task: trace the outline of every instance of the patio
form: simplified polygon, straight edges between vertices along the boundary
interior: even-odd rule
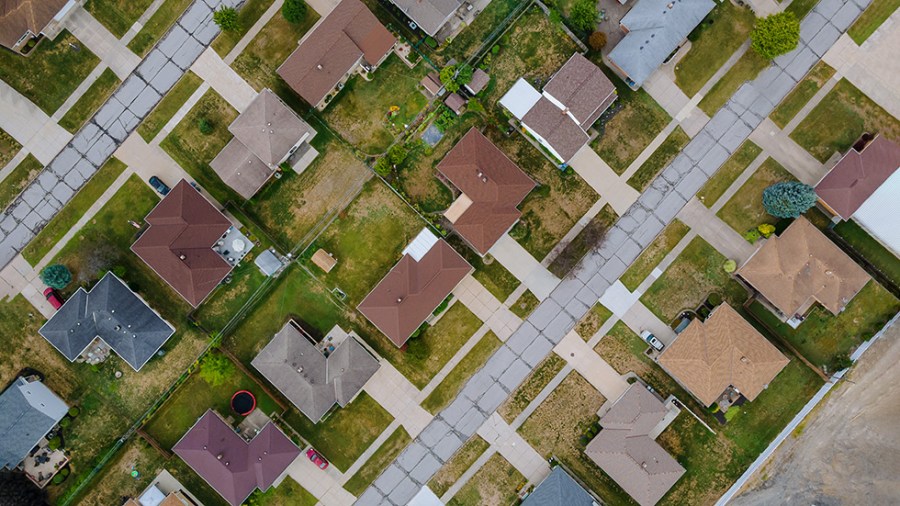
[[[632,7],[637,0],[631,0],[623,4],[615,0],[600,0],[598,3],[598,11],[600,14],[600,20],[597,26],[597,30],[606,34],[607,38],[607,42],[601,52],[604,57],[622,40],[626,34],[620,27],[620,21]]]
[[[39,488],[44,488],[57,472],[67,464],[69,460],[63,450],[50,450],[48,446],[48,439],[42,438],[38,445],[24,461],[22,465],[25,473]]]

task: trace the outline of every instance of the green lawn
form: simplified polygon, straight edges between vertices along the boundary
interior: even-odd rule
[[[475,462],[490,446],[486,441],[476,434],[463,445],[444,465],[432,478],[428,483],[428,487],[439,497],[443,496],[449,489]]]
[[[424,388],[429,382],[474,334],[481,327],[482,323],[463,303],[456,303],[444,313],[434,326],[429,326],[419,337],[410,339],[407,343],[408,347],[422,346],[426,351],[424,358],[420,359],[408,352],[401,355],[403,362],[394,361],[396,367],[419,389]]]
[[[210,45],[223,59],[233,49],[273,3],[275,0],[247,0],[240,7],[238,11],[238,30],[222,31]],[[281,13],[276,13],[277,17]]]
[[[126,165],[113,156],[108,160],[67,204],[59,211],[27,246],[21,251],[24,257],[31,265],[36,265],[50,250],[74,225],[111,185],[125,169]]]
[[[0,209],[6,209],[15,199],[41,171],[43,167],[39,160],[29,153],[0,183]]]
[[[0,130],[0,167],[5,167],[15,156],[21,149],[22,145],[17,141],[8,133],[1,129]]]
[[[794,13],[796,15],[797,19],[802,20],[806,15],[818,2],[818,0],[797,0],[791,2],[785,9],[785,11]]]
[[[548,266],[548,270],[559,278],[565,277],[577,264],[586,253],[599,244],[606,232],[615,222],[618,216],[608,203],[600,211],[571,241],[567,243],[564,247]]]
[[[222,330],[233,318],[238,316],[238,312],[268,279],[253,262],[253,258],[266,249],[257,246],[244,258],[240,265],[234,268],[230,274],[231,279],[229,283],[217,286],[194,315],[203,328],[210,332],[217,332]]]
[[[140,124],[136,130],[147,143],[153,140],[156,136],[202,84],[202,80],[191,71],[187,71],[182,77]]]
[[[796,128],[789,136],[823,163],[830,158],[835,151],[844,152],[865,132],[879,133],[896,142],[900,140],[900,122],[845,79],[841,79],[838,83]]]
[[[692,42],[688,52],[677,64],[675,68],[676,83],[688,97],[693,97],[747,39],[753,27],[755,16],[748,7],[739,7],[729,2],[723,2],[718,4],[687,38]]]
[[[536,309],[540,302],[537,298],[531,291],[526,289],[526,291],[510,306],[510,310],[517,316],[524,319]]]
[[[145,56],[157,42],[169,29],[187,8],[192,2],[192,0],[165,0],[157,10],[147,21],[135,37],[126,46],[139,56]]]
[[[795,177],[780,164],[772,158],[767,158],[724,206],[720,210],[716,215],[720,218],[737,232],[742,235],[763,223],[774,224],[780,219],[768,214],[762,206],[762,193],[768,187],[779,182],[796,181]]]
[[[512,423],[567,364],[565,360],[554,353],[550,353],[516,389],[499,408],[498,412],[507,423]]]
[[[525,483],[525,477],[498,453],[491,456],[488,460],[457,493],[448,503],[449,506],[473,506],[514,504],[517,498],[516,494],[519,486]]]
[[[900,0],[873,0],[847,32],[850,37],[859,45],[866,41],[882,24],[895,11],[900,7]]]
[[[712,207],[752,162],[763,150],[750,140],[746,140],[705,184],[697,194],[697,198],[708,208]]]
[[[833,230],[838,235],[855,250],[890,280],[896,286],[900,286],[900,260],[890,251],[873,238],[863,229],[853,221],[845,221],[836,225]]]
[[[603,305],[598,302],[591,307],[591,308],[576,325],[575,330],[585,341],[589,341],[599,330],[606,321],[613,316],[613,313]]]
[[[93,115],[115,90],[121,83],[121,81],[110,68],[106,68],[97,79],[66,113],[60,120],[59,124],[68,131],[72,133],[77,132],[86,121]]]
[[[826,83],[836,73],[835,69],[831,67],[823,61],[819,61],[807,75],[787,96],[776,108],[772,113],[770,117],[775,124],[783,129],[809,101]]]
[[[517,0],[497,0],[489,3],[477,16],[470,25],[466,27],[447,44],[440,48],[437,53],[437,57],[445,61],[454,59],[458,62],[464,61],[473,56],[485,41],[498,27],[522,3]]]
[[[292,478],[289,477],[281,482],[277,487],[272,487],[266,492],[255,491],[248,499],[247,504],[255,506],[314,506],[319,503],[317,498],[301,486]]]
[[[475,270],[472,276],[478,281],[492,294],[502,303],[520,284],[519,280],[489,254],[483,257],[479,255],[464,241],[454,234],[445,238],[465,259]]]
[[[718,109],[722,107],[743,83],[755,79],[758,74],[768,66],[770,62],[757,53],[750,47],[741,57],[709,91],[699,103],[698,107],[712,117]]]
[[[650,156],[627,181],[628,185],[641,192],[647,187],[661,170],[672,161],[690,140],[690,137],[684,132],[680,126],[677,126]]]
[[[131,27],[151,4],[153,0],[88,0],[83,7],[98,21],[108,29],[117,38],[122,38]]]
[[[20,55],[11,51],[0,51],[0,78],[46,113],[51,116],[66,100],[93,70],[101,60],[65,29],[54,40],[44,39],[33,49],[26,59]],[[72,49],[71,45],[78,47],[77,51]]]
[[[489,330],[463,358],[425,399],[422,403],[422,407],[431,413],[436,414],[445,408],[455,398],[466,382],[488,359],[502,344],[493,332]]]
[[[747,293],[743,286],[726,273],[722,267],[726,258],[699,236],[693,239],[678,257],[651,286],[640,299],[648,308],[664,322],[671,322],[684,310],[695,308],[705,301],[709,294],[715,292],[719,294],[734,306],[740,306],[747,298]]]
[[[676,219],[667,226],[650,244],[627,270],[620,279],[629,291],[634,291],[663,259],[687,234],[690,229],[687,225]]]
[[[356,473],[344,484],[344,488],[354,495],[357,496],[361,495],[365,490],[381,473],[386,468],[395,460],[406,446],[411,442],[411,438],[402,426],[397,428]]]

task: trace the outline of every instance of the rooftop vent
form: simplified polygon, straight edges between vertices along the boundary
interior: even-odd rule
[[[324,67],[320,64],[318,64],[316,68],[319,70],[322,70],[323,68]]]

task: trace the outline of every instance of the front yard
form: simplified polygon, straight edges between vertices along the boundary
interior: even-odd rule
[[[550,353],[539,365],[535,367],[527,378],[510,395],[499,408],[498,412],[507,423],[512,423],[566,365],[566,361],[554,353]]]
[[[575,330],[581,336],[583,340],[588,341],[597,333],[606,321],[613,316],[613,313],[607,308],[597,301],[576,325]]]
[[[633,291],[650,275],[653,270],[687,234],[690,228],[679,220],[675,219],[658,235],[619,279],[629,291]]]
[[[608,229],[612,227],[617,220],[618,216],[609,204],[606,204],[595,217],[566,244],[549,265],[548,270],[559,278],[563,278],[574,268],[587,252],[599,244]]]
[[[490,446],[486,441],[476,434],[463,445],[444,465],[432,478],[427,486],[439,497],[443,496],[446,492],[475,462]]]
[[[773,122],[781,128],[784,128],[796,115],[831,78],[836,73],[835,69],[831,67],[823,61],[819,61],[810,71],[775,109],[770,116]]]
[[[698,107],[711,117],[722,107],[744,82],[751,81],[770,64],[770,61],[762,57],[750,47],[709,91],[699,102]]]
[[[138,126],[137,131],[145,142],[151,142],[170,120],[195,92],[204,81],[189,69]]]
[[[223,31],[213,40],[211,46],[221,58],[225,58],[228,54],[239,42],[268,9],[273,4],[274,0],[246,0],[240,7],[238,11],[238,29],[235,30]],[[280,12],[274,15],[279,16]],[[307,5],[307,10],[311,10]]]
[[[388,357],[399,371],[419,389],[424,388],[431,380],[473,335],[481,326],[483,322],[476,316],[461,302],[457,302],[444,313],[435,325],[427,327],[419,337],[411,338],[407,343],[407,348],[421,347],[425,350],[421,359],[407,349],[403,353],[392,345]]]
[[[472,506],[513,504],[517,498],[518,487],[525,483],[525,477],[518,471],[500,454],[496,453],[490,457],[486,463],[482,466],[448,503],[449,506]]]
[[[724,206],[718,211],[717,216],[730,226],[737,232],[742,235],[761,224],[766,223],[774,225],[779,219],[767,213],[762,204],[762,193],[768,187],[779,182],[796,181],[795,177],[780,164],[772,158],[767,158]]]
[[[753,161],[762,153],[762,149],[750,140],[746,140],[704,185],[697,194],[697,198],[708,208],[712,207],[718,200],[731,186]]]
[[[121,83],[119,79],[111,69],[106,68],[98,77],[85,92],[66,113],[59,121],[60,126],[61,126],[71,133],[77,132],[100,107]]]
[[[425,399],[422,403],[422,407],[431,413],[436,414],[445,408],[455,398],[466,382],[488,359],[498,349],[502,343],[491,330],[487,332],[478,342],[462,359],[441,382]]]
[[[402,426],[397,428],[356,473],[344,484],[344,488],[354,495],[358,496],[362,494],[365,490],[382,472],[386,468],[395,460],[406,446],[411,442],[411,438]]]
[[[660,171],[672,161],[690,140],[690,137],[684,132],[680,126],[676,126],[675,128],[649,157],[627,181],[630,186],[641,192],[649,185]]]
[[[122,38],[131,27],[151,4],[153,0],[88,0],[83,6],[92,16],[109,30],[117,38]]]

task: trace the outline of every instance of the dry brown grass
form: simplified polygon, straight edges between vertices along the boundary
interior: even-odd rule
[[[539,364],[519,387],[509,396],[499,408],[498,413],[510,424],[550,382],[566,364],[565,360],[552,353]]]
[[[459,479],[490,446],[487,442],[478,435],[471,437],[432,478],[428,485],[435,494],[440,497]]]
[[[598,302],[588,312],[576,325],[576,331],[586,342],[597,333],[602,325],[612,316],[612,312],[608,309]]]
[[[525,477],[497,452],[484,465],[449,502],[449,506],[504,506],[513,503],[516,499],[517,488],[525,482]]]

